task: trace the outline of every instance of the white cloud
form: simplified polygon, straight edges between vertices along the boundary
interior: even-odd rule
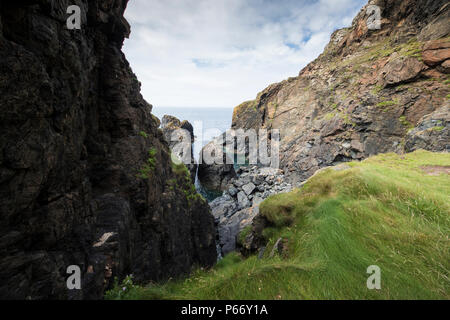
[[[132,27],[131,38],[125,42],[124,51],[134,71],[142,83],[142,92],[145,99],[156,106],[201,107],[233,107],[246,100],[253,99],[257,93],[270,84],[298,74],[301,68],[318,56],[328,42],[330,34],[336,29],[350,23],[353,17],[366,1],[364,0],[275,1],[259,0],[131,0],[125,14]]]

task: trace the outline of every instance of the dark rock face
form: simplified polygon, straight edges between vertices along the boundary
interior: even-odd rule
[[[198,171],[198,177],[201,182],[203,187],[208,191],[220,192],[226,189],[226,187],[235,175],[233,165],[223,164],[215,164],[211,165],[201,164],[200,163]]]
[[[270,86],[261,92],[254,101],[246,102],[235,108],[232,125],[234,129],[279,129],[281,137],[280,148],[280,166],[293,183],[305,180],[320,168],[352,160],[360,160],[378,153],[411,151],[421,147],[431,151],[448,151],[448,140],[449,124],[444,115],[449,106],[450,26],[450,4],[444,0],[421,0],[415,1],[373,0],[368,3],[380,6],[382,19],[381,30],[369,30],[367,26],[368,15],[364,7],[354,20],[352,26],[335,32],[323,54],[303,69],[298,76]]]
[[[121,50],[122,42],[131,29],[123,16],[127,1],[86,0],[78,1],[82,12],[82,30],[67,30],[66,25],[68,1],[3,1],[0,5],[0,197],[0,298],[11,299],[100,299],[114,276],[133,274],[138,281],[156,280],[187,273],[194,264],[211,265],[216,261],[214,221],[207,204],[199,198],[189,199],[175,187],[168,188],[167,181],[180,182],[184,179],[171,169],[169,149],[158,127],[159,123],[151,114],[151,106],[140,96],[140,84],[132,72]],[[79,265],[82,272],[82,290],[68,290],[66,286],[66,270],[69,265]]]
[[[405,149],[408,152],[412,152],[419,149],[430,149],[441,152],[450,152],[450,106],[448,103],[447,105],[422,118],[416,127],[408,132],[406,140]]]
[[[190,172],[191,180],[195,182],[197,167],[193,153],[193,144],[195,140],[194,129],[191,123],[186,120],[181,121],[177,118],[173,116],[168,115],[164,115],[161,121],[161,127],[165,140],[168,142],[169,146],[178,158],[178,160],[182,161],[186,166]],[[176,146],[180,144],[180,141],[184,145],[186,145],[189,150],[188,158],[183,153],[185,148],[182,147],[178,149]],[[178,130],[183,130],[182,134],[176,134],[181,132]],[[188,141],[184,141],[184,139],[189,139]]]
[[[228,135],[225,133],[210,142],[202,148],[199,158],[200,162],[198,166],[198,178],[204,188],[208,191],[220,192],[226,190],[227,186],[236,175],[233,164],[234,158],[233,152],[227,153],[226,147]]]

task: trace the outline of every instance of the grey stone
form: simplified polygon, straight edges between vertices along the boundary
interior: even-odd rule
[[[253,175],[251,179],[252,183],[256,184],[254,185],[259,185],[263,183],[264,183],[265,179],[263,176],[259,175]]]
[[[233,197],[237,195],[236,194],[238,193],[238,190],[233,186],[232,186],[228,189],[228,193]]]
[[[234,250],[236,246],[236,237],[239,232],[239,221],[233,221],[233,223],[227,224],[219,225],[218,231],[219,235],[221,251],[222,251],[222,255],[224,255]]]
[[[250,206],[250,202],[247,197],[245,193],[242,191],[240,191],[237,195],[238,203],[240,208],[245,208],[249,206]]]
[[[233,182],[234,186],[236,186],[238,188],[242,187],[244,184],[244,182],[242,180],[238,179]]]
[[[242,187],[243,191],[248,195],[249,195],[255,190],[256,186],[252,183],[251,182],[243,186]]]

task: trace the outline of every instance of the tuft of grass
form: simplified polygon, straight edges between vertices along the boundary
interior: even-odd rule
[[[373,89],[372,88],[371,92],[373,95],[377,95],[382,91],[383,87],[384,86],[379,85],[375,85]]]
[[[146,132],[142,131],[141,132],[140,130],[139,135],[145,138],[148,138],[148,134]]]
[[[414,128],[414,126],[407,120],[405,116],[401,116],[400,118],[399,116],[399,120],[401,124],[409,130],[410,129]]]
[[[450,299],[449,271],[450,267],[450,181],[448,174],[428,175],[423,168],[434,166],[450,166],[450,153],[433,153],[421,150],[406,155],[382,154],[363,161],[348,163],[349,169],[337,171],[332,169],[323,170],[307,181],[303,187],[288,194],[280,194],[269,198],[261,204],[261,212],[271,223],[264,234],[268,236],[266,252],[261,260],[254,256],[243,259],[236,253],[228,255],[215,267],[209,270],[196,270],[190,277],[142,287],[135,299],[379,299]],[[367,267],[377,265],[381,270],[381,290],[371,290],[367,288]],[[269,258],[268,254],[279,237],[283,238],[283,254]]]
[[[295,214],[294,210],[296,202],[290,194],[282,194],[277,197],[272,197],[261,203],[260,208],[260,214],[264,216],[269,223],[278,228],[289,226],[295,221]]]
[[[252,229],[251,225],[248,225],[239,233],[237,241],[239,244],[243,244],[246,237],[250,234]]]
[[[380,108],[386,108],[392,106],[400,104],[398,103],[400,102],[396,99],[392,100],[383,101],[379,102],[376,106]]]

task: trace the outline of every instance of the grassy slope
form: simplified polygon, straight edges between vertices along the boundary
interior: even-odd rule
[[[277,226],[264,231],[270,242],[263,259],[259,260],[254,256],[242,261],[236,254],[229,255],[210,271],[197,271],[187,280],[170,281],[164,284],[133,288],[121,298],[142,299],[160,298],[171,299],[432,299],[450,299],[449,271],[450,267],[449,237],[450,221],[450,177],[445,173],[435,176],[425,174],[421,167],[433,165],[450,166],[450,155],[418,151],[404,156],[389,154],[376,156],[359,163],[350,163],[351,169],[340,171],[326,170],[311,178],[302,189],[269,198],[261,206],[261,212]],[[368,290],[366,286],[367,275],[366,270],[369,265],[378,265],[381,269],[381,290]],[[277,237],[288,239],[288,247],[281,256],[267,258]],[[112,291],[109,298],[116,297]]]

